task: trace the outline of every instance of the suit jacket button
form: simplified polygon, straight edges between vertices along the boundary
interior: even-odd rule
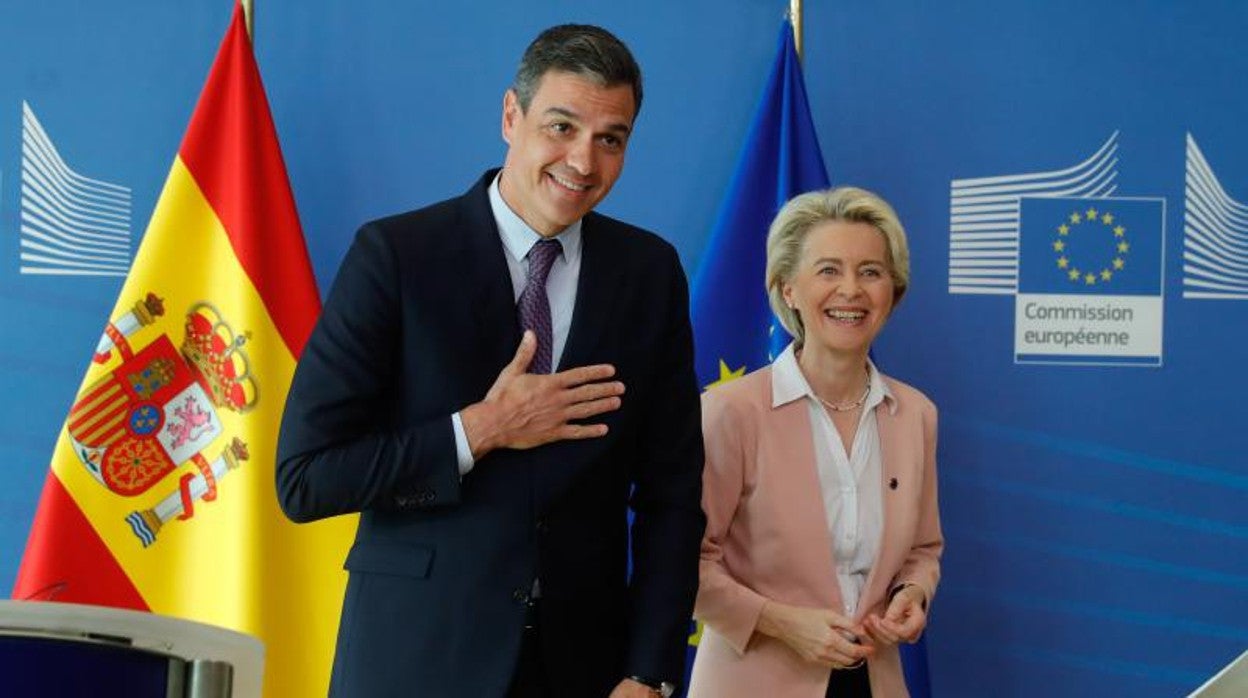
[[[536,531],[540,534],[547,534],[549,531],[549,527],[547,523],[543,520],[537,520],[535,527]]]

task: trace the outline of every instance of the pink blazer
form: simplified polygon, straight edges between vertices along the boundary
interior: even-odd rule
[[[703,431],[706,449],[703,498],[707,526],[701,549],[700,583],[694,614],[705,626],[693,669],[689,698],[824,698],[830,670],[803,660],[782,641],[753,633],[764,601],[842,609],[815,461],[808,407],[803,399],[772,408],[771,370],[769,366],[703,394]],[[875,409],[883,457],[884,522],[881,544],[858,607],[858,621],[873,610],[883,615],[889,590],[904,581],[920,585],[930,601],[935,595],[943,540],[938,517],[935,460],[937,422],[936,407],[917,389],[884,377],[896,401],[894,411],[884,402]],[[876,654],[867,664],[874,698],[908,697],[896,647]]]

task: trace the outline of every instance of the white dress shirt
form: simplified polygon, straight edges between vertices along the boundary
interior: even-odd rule
[[[773,408],[804,398],[810,414],[815,457],[835,566],[844,605],[842,612],[849,617],[855,614],[865,584],[880,547],[883,524],[883,469],[881,448],[875,413],[882,403],[891,411],[896,409],[895,400],[873,363],[868,360],[869,389],[861,413],[851,452],[847,451],[828,411],[810,387],[799,366],[794,345],[790,344],[772,364],[772,402]]]
[[[561,255],[555,259],[546,282],[546,290],[551,310],[552,332],[551,370],[557,370],[566,344],[575,303],[582,256],[582,221],[578,220],[553,238],[561,243]],[[506,204],[499,191],[500,172],[488,189],[490,205],[502,242],[513,288],[513,300],[517,303],[526,283],[529,263],[527,256],[532,247],[543,238],[526,223]],[[452,415],[459,471],[461,477],[471,471],[474,462],[459,412]]]

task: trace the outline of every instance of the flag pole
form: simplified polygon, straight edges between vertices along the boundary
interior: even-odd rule
[[[253,0],[241,0],[241,4],[243,8],[245,16],[245,22],[248,35],[254,42],[253,21],[254,12],[253,9]]]
[[[803,33],[802,22],[802,0],[790,0],[790,20],[794,36],[794,40],[795,50],[799,60],[802,58],[803,45],[802,44]]]

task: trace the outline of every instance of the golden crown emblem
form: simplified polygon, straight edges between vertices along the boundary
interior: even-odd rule
[[[251,334],[237,335],[215,307],[204,301],[191,307],[186,316],[186,333],[181,350],[200,380],[210,391],[215,404],[243,414],[253,408],[258,398],[258,387],[251,373],[249,359],[243,347]]]

